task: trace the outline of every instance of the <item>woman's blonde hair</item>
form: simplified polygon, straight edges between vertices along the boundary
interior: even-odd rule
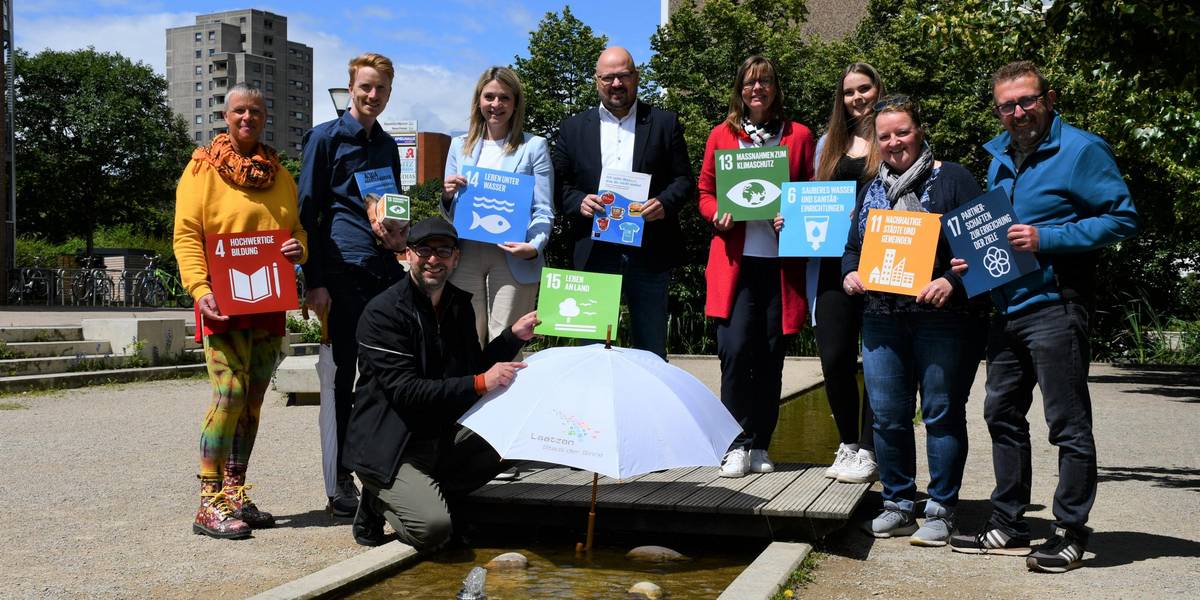
[[[770,75],[774,80],[774,86],[775,92],[774,99],[768,110],[769,118],[779,118],[783,117],[784,94],[779,72],[772,60],[760,55],[753,55],[744,60],[739,67],[732,87],[729,112],[725,122],[736,133],[742,133],[742,119],[750,111],[741,98],[742,88],[745,80],[751,78],[759,78]]]
[[[815,180],[831,180],[838,162],[851,147],[851,135],[855,125],[848,116],[844,101],[845,78],[852,73],[862,74],[869,78],[878,90],[877,100],[885,95],[885,88],[881,78],[876,69],[868,63],[856,62],[846,67],[838,81],[838,86],[834,93],[830,117],[821,154],[818,159]],[[877,173],[881,158],[878,148],[873,139],[873,120],[870,115],[864,115],[869,129],[867,140],[870,142],[864,170],[863,179],[869,179]]]
[[[471,99],[471,108],[468,132],[462,149],[464,157],[472,154],[476,143],[482,138],[486,131],[486,123],[479,107],[479,100],[485,86],[494,80],[507,88],[513,96],[513,108],[510,118],[510,126],[504,150],[505,154],[513,154],[523,141],[523,123],[525,115],[525,100],[520,79],[517,74],[507,67],[493,66],[483,72],[478,81]]]

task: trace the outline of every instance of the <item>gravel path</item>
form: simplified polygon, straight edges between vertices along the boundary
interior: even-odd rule
[[[277,516],[280,526],[235,543],[191,534],[190,524],[197,502],[198,428],[209,394],[206,380],[195,379],[95,387],[40,395],[0,397],[0,404],[15,402],[24,408],[0,411],[0,462],[5,468],[0,498],[0,598],[246,597],[361,553],[348,531],[325,516],[316,429],[317,407],[284,407],[278,396],[269,393],[249,476],[257,503]],[[1058,577],[1027,573],[1021,560],[1005,557],[974,557],[909,546],[906,540],[873,540],[851,529],[829,540],[829,553],[804,596],[815,598],[1065,598],[1200,597],[1200,451],[1194,442],[1200,421],[1200,372],[1138,371],[1095,366],[1092,381],[1100,458],[1101,490],[1091,518],[1096,531],[1086,567]],[[985,518],[992,479],[988,437],[981,417],[983,373],[979,374],[969,410],[971,446],[961,510],[963,527],[973,529]],[[1048,443],[1039,402],[1030,412],[1034,439],[1034,535],[1047,533],[1056,457]],[[859,515],[870,519],[879,497],[873,496]]]
[[[325,514],[315,406],[284,407],[278,394],[268,393],[249,474],[256,503],[277,516],[278,528],[259,531],[249,540],[230,542],[192,534],[191,523],[198,501],[198,428],[210,394],[207,380],[194,379],[94,387],[42,395],[0,397],[0,402],[15,402],[28,408],[0,411],[0,462],[5,469],[0,497],[0,598],[144,598],[245,597],[315,571],[360,553],[346,526],[338,526]]]
[[[1196,442],[1200,419],[1200,371],[1152,371],[1093,366],[1090,378],[1099,461],[1099,489],[1089,525],[1095,530],[1083,568],[1058,576],[1027,572],[1023,559],[997,556],[985,557],[952,553],[948,548],[929,549],[910,546],[907,538],[875,540],[851,527],[827,541],[831,555],[819,565],[815,581],[802,594],[808,598],[912,598],[935,599],[990,598],[1129,598],[1200,597],[1200,456]],[[982,416],[984,372],[979,370],[968,409],[970,447],[960,509],[960,528],[974,533],[990,513],[989,496],[994,483],[989,438]],[[1049,445],[1039,394],[1029,414],[1033,447],[1033,506],[1029,512],[1035,538],[1048,535],[1053,516],[1049,506],[1056,483],[1057,452]],[[928,483],[922,429],[918,429],[918,486]],[[857,516],[862,520],[874,518],[881,499],[872,493]]]

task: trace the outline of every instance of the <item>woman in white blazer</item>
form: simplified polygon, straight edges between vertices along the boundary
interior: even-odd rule
[[[461,239],[461,260],[450,281],[457,287],[471,293],[481,345],[498,336],[521,316],[535,308],[540,270],[544,263],[543,252],[552,229],[553,213],[552,205],[553,169],[546,140],[542,137],[523,132],[525,101],[520,80],[514,72],[504,67],[491,67],[482,74],[477,83],[471,106],[470,126],[467,133],[452,140],[447,157],[441,206],[446,218],[452,221],[466,181],[462,173],[463,167],[472,166],[532,175],[535,179],[530,222],[523,242],[491,244]]]

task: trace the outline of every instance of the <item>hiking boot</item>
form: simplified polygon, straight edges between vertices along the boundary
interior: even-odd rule
[[[953,512],[931,500],[926,505],[926,519],[919,529],[910,537],[910,543],[915,546],[932,547],[938,547],[945,546],[949,540],[954,529],[954,517]]]
[[[833,463],[828,467],[824,473],[824,477],[836,480],[838,476],[856,454],[857,450],[850,447],[845,444],[840,444],[835,453],[835,457]]]
[[[874,452],[861,447],[843,467],[836,478],[839,483],[867,483],[878,481],[878,468]]]
[[[889,538],[897,536],[909,535],[917,530],[918,526],[911,512],[903,510],[897,503],[890,501],[885,501],[883,511],[865,527],[866,532],[877,538]]]
[[[246,484],[244,472],[233,472],[227,471],[221,490],[225,495],[233,511],[234,518],[241,520],[253,529],[270,528],[275,526],[275,520],[272,514],[261,510],[251,501],[246,491],[252,488],[252,484]]]
[[[359,503],[359,489],[355,486],[352,476],[338,476],[336,487],[336,495],[329,498],[326,510],[330,515],[336,518],[349,519],[355,517]]]
[[[1065,529],[1055,526],[1052,536],[1035,551],[1026,558],[1026,565],[1029,570],[1047,573],[1062,573],[1076,568],[1081,565],[1085,549],[1082,543],[1078,540]]]
[[[385,520],[383,516],[377,509],[377,496],[364,486],[352,527],[352,533],[355,540],[359,545],[371,547],[382,545],[388,541],[384,533],[384,526]]]
[[[775,468],[774,463],[770,459],[765,449],[749,450],[749,471],[755,473],[769,473],[774,472]]]
[[[744,450],[739,448],[728,451],[722,461],[719,474],[721,477],[736,478],[742,477],[746,475],[748,471],[748,453]]]
[[[251,536],[251,528],[243,521],[233,516],[234,509],[231,505],[228,498],[221,490],[221,483],[217,481],[202,482],[201,495],[201,503],[193,524],[193,533],[223,539],[242,539]]]
[[[998,528],[991,528],[974,535],[952,535],[950,541],[952,551],[961,553],[976,554],[991,554],[1015,556],[1025,556],[1031,553],[1030,541],[1028,537],[1013,537]]]

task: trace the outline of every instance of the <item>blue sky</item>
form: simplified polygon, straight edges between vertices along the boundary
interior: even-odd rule
[[[345,85],[347,59],[369,49],[390,56],[397,65],[396,85],[384,118],[418,118],[422,130],[447,131],[465,128],[469,98],[480,71],[493,64],[511,64],[514,54],[526,55],[528,34],[547,11],[559,11],[568,3],[573,13],[612,43],[628,47],[640,63],[649,58],[649,39],[660,22],[661,0],[588,0],[569,3],[545,0],[522,0],[507,2],[475,0],[375,1],[334,7],[336,2],[308,0],[274,1],[265,3],[134,0],[42,0],[14,2],[14,29],[16,45],[34,54],[42,49],[69,50],[91,46],[103,51],[115,51],[148,64],[161,74],[165,71],[165,28],[193,24],[196,14],[253,8],[288,16],[289,38],[314,47],[314,104],[317,123],[335,117],[326,89]]]

